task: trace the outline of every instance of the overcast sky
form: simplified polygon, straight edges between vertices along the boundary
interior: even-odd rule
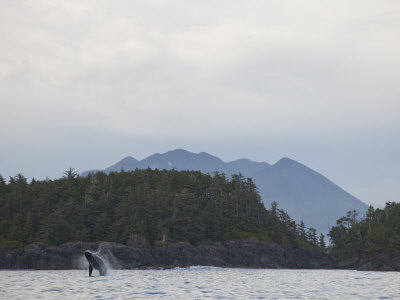
[[[128,155],[141,159],[155,153],[181,148],[194,152],[205,151],[227,161],[243,158],[272,163],[287,155],[321,173],[364,202],[377,206],[389,201],[400,201],[400,4],[399,0],[271,1],[235,1],[231,0],[173,1],[111,1],[1,0],[0,6],[0,172],[5,178],[21,172],[28,178],[58,178],[70,166],[80,171],[105,168]]]

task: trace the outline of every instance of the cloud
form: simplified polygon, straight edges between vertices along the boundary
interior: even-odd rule
[[[380,141],[382,136],[399,130],[400,90],[397,80],[400,76],[400,7],[396,1],[386,0],[320,2],[316,0],[296,1],[185,1],[95,1],[5,1],[0,4],[0,33],[2,44],[0,51],[0,126],[13,129],[1,131],[2,156],[12,156],[11,145],[41,145],[50,139],[56,143],[64,143],[64,139],[85,141],[84,134],[125,137],[126,139],[176,141],[193,145],[208,145],[200,150],[225,149],[223,144],[233,145],[240,141],[277,153],[292,141],[303,141],[312,145],[301,150],[316,155],[310,148],[336,141],[339,148],[351,141],[361,144],[367,140]],[[157,151],[149,148],[146,154]]]

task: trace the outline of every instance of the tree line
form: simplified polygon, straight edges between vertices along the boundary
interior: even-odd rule
[[[400,203],[388,202],[383,209],[374,209],[371,205],[364,217],[361,219],[356,211],[349,211],[347,215],[337,220],[336,225],[331,228],[329,234],[331,241],[331,245],[328,252],[337,260],[342,263],[347,263],[359,260],[363,257],[369,256],[390,255],[398,255],[400,247]]]
[[[296,224],[283,209],[279,209],[274,202],[269,210],[265,208],[255,185],[251,179],[238,174],[228,178],[223,174],[217,172],[212,175],[194,171],[184,171],[151,169],[105,173],[99,172],[82,178],[71,168],[65,172],[63,177],[55,180],[33,180],[28,183],[26,178],[21,174],[10,178],[8,182],[0,175],[0,243],[17,245],[21,246],[35,242],[57,245],[67,242],[78,241],[110,241],[126,243],[130,236],[137,235],[144,237],[153,246],[180,241],[196,244],[200,242],[255,238],[260,240],[274,242],[285,247],[295,248],[300,246],[325,247],[323,236],[318,237],[315,229],[305,228],[304,223]]]

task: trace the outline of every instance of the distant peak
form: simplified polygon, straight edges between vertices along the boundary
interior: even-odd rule
[[[286,157],[281,158],[278,162],[293,162],[294,160],[290,158]]]
[[[181,152],[191,152],[182,148],[178,148],[170,151]]]
[[[292,159],[287,157],[284,157],[282,158],[273,165],[302,165],[302,164]]]
[[[169,153],[173,152],[178,153],[193,154],[193,153],[184,149],[179,148],[177,149],[166,152]]]
[[[296,169],[300,170],[301,169],[305,170],[306,169],[313,172],[317,173],[317,172],[303,164],[299,162],[294,160],[287,157],[285,157],[281,159],[273,165],[274,168],[287,169],[287,170]]]
[[[242,162],[254,162],[251,160],[246,158],[242,158],[240,159],[236,159],[238,160],[231,161],[231,163]]]
[[[138,161],[136,159],[131,156],[127,156],[121,160],[121,162],[132,161],[133,160],[134,161]]]

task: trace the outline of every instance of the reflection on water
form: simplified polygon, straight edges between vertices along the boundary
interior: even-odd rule
[[[157,270],[112,270],[108,276],[98,276],[89,278],[87,270],[49,271],[0,271],[0,299],[82,299],[177,299],[223,298],[232,299],[400,299],[400,274],[393,272],[364,272],[337,270],[277,270],[227,269],[208,267],[194,267],[185,269]]]

